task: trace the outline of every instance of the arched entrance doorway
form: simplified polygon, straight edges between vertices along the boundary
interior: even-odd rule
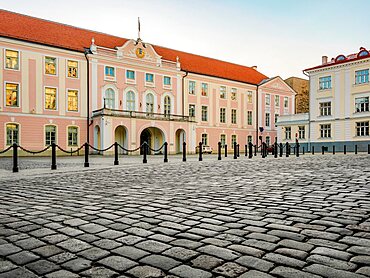
[[[176,153],[182,153],[182,150],[183,142],[186,142],[186,134],[184,130],[182,129],[178,129],[175,134],[176,146]]]
[[[119,125],[121,126],[117,126],[115,130],[115,142],[116,142],[126,149],[128,149],[128,142],[127,129],[123,126]],[[122,154],[127,154],[127,151],[123,151],[120,147],[119,149],[119,153]]]
[[[165,141],[165,138],[163,132],[158,128],[154,127],[150,127],[143,130],[140,135],[140,145],[141,145],[145,142],[147,142],[150,148],[157,150],[158,149],[162,146]],[[163,148],[160,152],[155,152],[153,153],[150,149],[148,154],[157,154],[163,153]],[[139,151],[142,155],[143,150]]]
[[[97,124],[94,129],[94,147],[97,149],[101,149],[101,137],[100,128]]]

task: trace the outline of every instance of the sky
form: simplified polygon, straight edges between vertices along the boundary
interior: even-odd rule
[[[0,2],[0,8],[96,31],[102,32],[130,39],[137,39],[137,18],[140,17],[141,25],[141,38],[145,42],[248,66],[257,66],[257,70],[270,77],[280,75],[283,79],[293,76],[307,78],[302,71],[306,68],[319,65],[323,54],[331,58],[341,54],[357,53],[360,47],[370,48],[370,35],[368,37],[370,0],[223,0],[106,0],[102,1],[92,0],[87,1],[65,0],[61,1],[41,0],[13,0]]]

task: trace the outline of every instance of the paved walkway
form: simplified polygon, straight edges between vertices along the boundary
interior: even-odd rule
[[[312,277],[358,278],[370,276],[370,156],[366,155],[318,155],[301,157],[256,159],[250,160],[243,157],[236,161],[232,159],[217,161],[215,156],[207,156],[204,162],[190,161],[183,163],[173,159],[167,164],[152,161],[147,166],[138,162],[114,167],[107,165],[86,170],[82,168],[52,171],[24,170],[20,173],[2,172],[0,183],[0,278],[9,277],[63,277],[187,277],[191,278],[204,277],[285,277],[289,278]]]

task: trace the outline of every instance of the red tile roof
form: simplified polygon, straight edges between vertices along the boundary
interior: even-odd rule
[[[89,47],[91,43],[91,39],[94,38],[97,45],[113,49],[114,47],[123,45],[128,39],[102,33],[79,28],[63,24],[37,18],[0,9],[0,36],[18,39],[76,51],[83,52],[85,47]],[[167,60],[176,61],[177,55],[180,61],[182,70],[194,73],[217,77],[252,84],[258,84],[267,77],[261,73],[252,68],[223,61],[167,48],[153,45],[158,54]]]

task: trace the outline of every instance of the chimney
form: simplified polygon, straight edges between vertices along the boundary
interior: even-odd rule
[[[322,62],[323,66],[325,64],[327,64],[328,60],[328,56],[322,56]]]
[[[257,66],[252,66],[251,68],[255,70],[257,70]]]

